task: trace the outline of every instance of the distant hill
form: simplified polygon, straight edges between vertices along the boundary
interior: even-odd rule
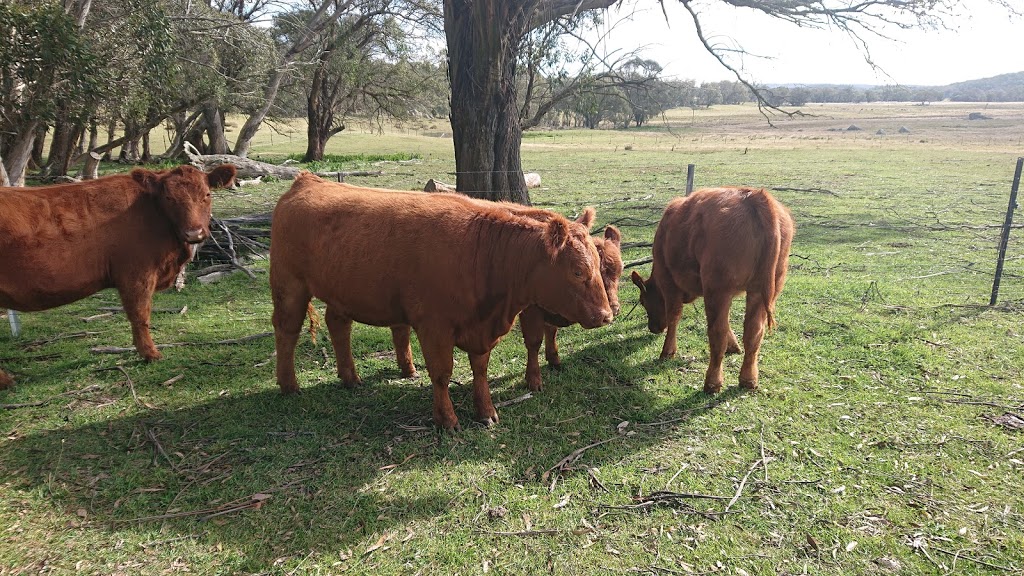
[[[991,77],[955,83],[940,87],[945,98],[960,101],[1020,101],[1024,100],[1024,72],[1015,72]]]
[[[781,103],[800,106],[807,102],[916,101],[925,102],[945,100],[971,102],[1024,102],[1024,72],[1014,72],[991,77],[949,84],[944,86],[836,84],[782,84],[766,86]]]

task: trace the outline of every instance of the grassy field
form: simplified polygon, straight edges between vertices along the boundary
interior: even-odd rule
[[[84,322],[118,300],[111,290],[46,313],[23,314],[20,340],[0,325],[0,365],[15,375],[19,386],[0,395],[0,575],[19,574],[739,574],[1019,574],[1024,568],[1024,435],[1005,414],[1024,415],[1024,237],[1018,228],[1011,239],[998,307],[987,307],[998,243],[1016,158],[1024,153],[1024,105],[808,105],[808,117],[773,118],[773,128],[750,106],[677,111],[648,127],[623,131],[536,131],[523,136],[524,169],[541,172],[545,186],[530,191],[534,203],[573,216],[588,205],[597,207],[599,225],[616,222],[628,243],[649,243],[666,201],[684,192],[687,163],[696,164],[696,185],[747,184],[771,187],[798,222],[789,280],[778,305],[779,327],[764,340],[759,392],[737,390],[739,357],[727,359],[725,392],[714,398],[701,392],[708,353],[701,305],[688,306],[680,328],[679,359],[657,361],[663,336],[650,334],[629,278],[622,283],[623,312],[609,328],[561,331],[563,370],[542,369],[546,388],[527,400],[499,407],[501,423],[490,429],[473,424],[466,355],[457,352],[452,396],[465,431],[444,435],[432,429],[429,385],[418,349],[419,380],[400,379],[386,329],[358,326],[352,342],[364,387],[346,391],[336,380],[330,342],[302,340],[296,359],[303,395],[282,398],[273,379],[273,338],[216,344],[272,330],[265,261],[254,264],[262,273],[156,295],[153,325],[156,342],[189,344],[165,349],[163,362],[145,365],[135,354],[96,354],[93,347],[132,345],[127,321],[120,315]],[[420,190],[428,177],[454,182],[452,146],[444,125],[348,130],[330,141],[330,154],[415,154],[418,162],[354,162],[351,167],[381,169],[384,175],[350,180],[375,186]],[[490,374],[496,404],[525,394],[522,338],[515,328],[493,353]],[[216,216],[269,211],[288,182],[214,193]],[[262,133],[252,154],[278,160],[304,149],[300,125]],[[626,262],[650,257],[649,246],[625,249]],[[742,300],[735,301],[732,326],[741,328]],[[984,112],[991,120],[968,121],[969,112]]]

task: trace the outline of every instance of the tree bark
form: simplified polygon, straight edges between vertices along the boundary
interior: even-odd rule
[[[522,173],[520,156],[521,134],[515,84],[516,57],[520,41],[527,31],[529,2],[517,1],[505,2],[491,1],[479,3],[468,0],[444,0],[444,13],[449,59],[449,74],[452,88],[451,113],[456,164],[456,189],[465,194],[483,199],[511,201],[529,205],[530,200]]]
[[[142,135],[141,141],[142,143],[142,150],[140,160],[142,163],[146,163],[150,162],[152,158],[150,144],[150,140],[151,130],[146,130]]]
[[[74,147],[76,143],[74,138],[76,129],[75,125],[66,120],[58,120],[55,125],[47,162],[43,170],[43,175],[49,178],[67,176]]]
[[[313,75],[307,98],[307,150],[302,162],[308,162],[322,160],[324,155],[326,144],[331,137],[344,130],[344,126],[334,127],[334,96],[337,91],[337,86],[331,86],[327,79],[327,71],[328,61],[331,55],[331,51],[326,49],[321,56]]]
[[[2,156],[0,156],[0,185],[5,187],[12,186],[6,170]]]
[[[31,158],[31,154],[36,134],[37,122],[31,122],[27,125],[22,127],[22,131],[16,136],[13,143],[7,152],[6,163],[6,173],[11,186],[23,186],[25,181],[25,174],[27,166]]]
[[[208,153],[213,154],[227,154],[231,152],[225,133],[224,118],[217,102],[211,99],[203,103],[202,108],[202,114],[209,143],[207,149]]]
[[[49,130],[49,126],[45,125],[41,125],[36,129],[36,133],[29,166],[37,170],[43,166],[43,153],[45,145],[45,139],[46,135]]]

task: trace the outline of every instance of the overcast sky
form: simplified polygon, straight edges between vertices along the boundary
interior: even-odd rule
[[[871,57],[889,76],[873,71],[851,39],[839,30],[818,31],[802,29],[751,11],[736,9],[709,2],[704,3],[701,21],[705,34],[717,42],[742,47],[749,53],[771,58],[746,57],[737,62],[753,81],[766,84],[795,83],[941,85],[1024,70],[1024,19],[1011,20],[1008,15],[980,0],[974,0],[975,11],[956,21],[957,31],[886,30],[896,41],[874,38],[870,40]],[[648,8],[636,12],[629,21],[611,25],[626,16],[626,12],[613,9],[607,13],[604,31],[608,33],[610,50],[647,46],[642,55],[660,62],[667,77],[705,82],[735,78],[709,55],[697,39],[690,15],[674,0],[665,0],[668,22],[656,2],[640,3]]]

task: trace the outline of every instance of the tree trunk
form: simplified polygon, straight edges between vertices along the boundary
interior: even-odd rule
[[[47,162],[43,170],[44,177],[52,178],[66,176],[68,172],[75,144],[75,125],[65,120],[58,120],[55,125]]]
[[[2,156],[0,154],[0,185],[5,187],[12,186],[6,170]]]
[[[213,100],[208,100],[202,104],[202,114],[209,142],[207,153],[212,154],[227,154],[231,152],[225,134],[224,118],[217,102]]]
[[[44,124],[39,126],[36,130],[36,134],[30,160],[30,167],[37,170],[43,166],[43,153],[45,145],[45,138],[50,127]]]
[[[522,37],[528,30],[528,16],[522,2],[493,2],[475,3],[470,0],[444,0],[445,29],[448,45],[450,79],[452,88],[451,113],[456,164],[456,189],[468,195],[484,199],[511,201],[529,205],[530,201],[521,167],[520,149],[522,135],[515,86],[516,56]]]
[[[257,110],[252,112],[240,130],[235,144],[234,153],[243,158],[247,158],[251,145],[251,141],[268,114],[276,99],[280,86],[285,74],[283,68],[273,71],[270,81],[264,90],[264,104]]]
[[[326,100],[324,90],[327,60],[330,56],[330,51],[325,51],[321,57],[313,74],[307,98],[307,150],[302,162],[318,161],[323,159],[326,143],[329,138],[333,122],[333,103]]]
[[[25,174],[27,166],[31,158],[31,153],[35,139],[37,122],[32,122],[22,128],[22,132],[16,136],[11,146],[6,153],[6,173],[11,186],[23,186],[25,181]]]
[[[107,124],[107,140],[108,144],[113,141],[116,129],[116,121],[112,118]],[[105,153],[102,159],[104,161],[110,161],[112,158],[111,153],[109,148]]]
[[[152,158],[150,144],[150,138],[151,130],[146,130],[142,135],[142,151],[140,159],[142,163],[146,163],[150,162]]]

